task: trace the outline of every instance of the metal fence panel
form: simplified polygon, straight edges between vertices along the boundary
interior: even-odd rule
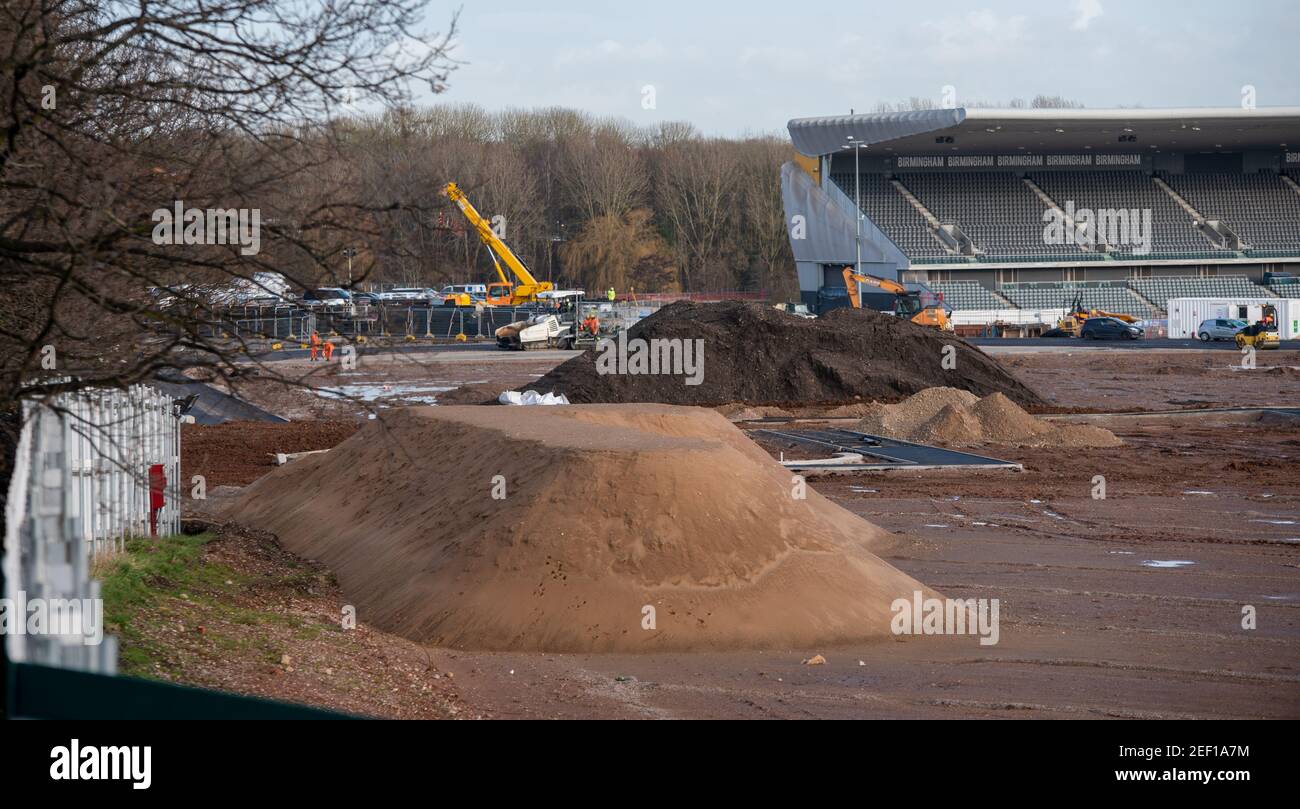
[[[6,509],[4,597],[14,605],[41,598],[45,604],[98,602],[100,585],[89,577],[93,560],[123,549],[126,538],[151,534],[151,467],[160,466],[166,479],[156,533],[166,537],[180,532],[180,423],[171,398],[145,385],[125,390],[89,390],[62,395],[48,402],[26,404]],[[88,645],[79,626],[73,632],[41,634],[6,633],[9,659],[112,674],[116,668],[116,639],[106,635],[99,645]],[[26,607],[12,618],[27,622]]]

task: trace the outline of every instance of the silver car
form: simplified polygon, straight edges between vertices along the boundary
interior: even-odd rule
[[[1233,340],[1238,332],[1248,325],[1245,321],[1234,319],[1209,319],[1202,321],[1197,330],[1197,338],[1204,342],[1223,340]]]

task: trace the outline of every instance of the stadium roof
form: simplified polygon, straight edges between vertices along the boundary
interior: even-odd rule
[[[1035,153],[1074,152],[1232,152],[1255,149],[1300,148],[1300,106],[1252,109],[1230,108],[1130,109],[943,109],[795,119],[787,124],[795,149],[810,158],[845,151],[851,138],[861,141],[876,155],[930,155],[955,152],[977,154],[1025,152]]]

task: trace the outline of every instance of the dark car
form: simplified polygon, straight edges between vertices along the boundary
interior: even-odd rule
[[[1137,340],[1144,336],[1144,330],[1134,325],[1126,323],[1115,318],[1102,317],[1098,318],[1088,318],[1084,323],[1080,335],[1084,339],[1128,339]]]

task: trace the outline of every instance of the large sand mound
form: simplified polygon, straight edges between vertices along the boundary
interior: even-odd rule
[[[248,488],[226,513],[230,519],[275,533],[289,550],[330,566],[363,620],[421,642],[490,650],[627,651],[740,647],[809,647],[889,635],[890,604],[925,588],[868,551],[885,533],[811,490],[797,500],[791,475],[714,410],[656,405],[546,408],[439,407],[390,410],[334,450],[277,470]],[[494,478],[504,476],[506,499],[493,499]],[[654,606],[656,628],[643,629],[645,606]]]
[[[1110,447],[1122,445],[1122,441],[1109,431],[1095,426],[1059,424],[1034,417],[999,392],[982,399],[966,391],[949,388],[934,388],[919,393],[898,404],[879,404],[856,426],[858,431],[886,437],[929,444],[960,445],[996,444],[1023,446]]]
[[[601,373],[595,350],[585,352],[558,367],[528,387],[541,392],[563,393],[573,402],[650,402],[712,406],[740,403],[752,405],[837,405],[879,401],[894,401],[928,388],[945,386],[964,389],[981,396],[1000,391],[1024,406],[1043,404],[1043,400],[989,356],[960,339],[903,319],[869,310],[838,309],[814,321],[797,317],[760,304],[732,302],[704,304],[681,302],[665,307],[628,330],[628,340],[702,341],[704,359],[702,385],[687,385],[684,376],[629,373]],[[952,360],[945,365],[945,349],[950,351]]]

